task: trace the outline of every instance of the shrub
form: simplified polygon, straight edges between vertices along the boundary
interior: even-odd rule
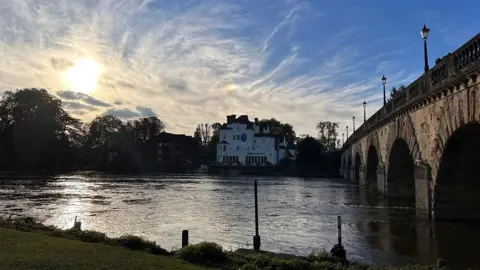
[[[215,243],[209,242],[201,242],[201,243],[188,246],[181,249],[178,253],[179,257],[189,262],[196,263],[206,264],[215,263],[220,263],[224,262],[227,258],[227,254],[223,251],[222,247]]]
[[[103,233],[95,231],[85,230],[86,231],[73,230],[69,230],[68,233],[73,235],[77,239],[86,242],[97,243],[101,243],[106,242],[107,236]]]
[[[156,244],[155,242],[144,239],[144,238],[132,235],[124,235],[117,239],[117,242],[121,245],[127,248],[134,250],[147,250],[153,254],[160,255],[169,255],[170,253],[166,250],[157,245]]]
[[[29,231],[33,229],[36,223],[34,219],[35,218],[30,217],[26,216],[28,217],[21,217],[15,220],[13,224],[14,228],[18,230],[25,231]]]

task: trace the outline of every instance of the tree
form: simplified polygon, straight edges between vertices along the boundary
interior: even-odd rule
[[[215,160],[216,156],[216,152],[217,144],[220,140],[219,135],[219,129],[223,126],[219,123],[207,124],[206,122],[201,124],[197,125],[196,129],[193,135],[193,137],[197,144],[200,148],[201,154],[201,158],[205,160]]]
[[[334,122],[326,121],[320,121],[317,125],[318,136],[319,142],[323,145],[326,152],[331,152],[337,149],[337,138],[338,134],[337,129],[339,126],[339,124]]]
[[[208,147],[209,142],[210,143],[212,136],[212,128],[209,124],[205,123],[203,123],[198,125],[194,134],[194,138],[198,138],[196,139],[200,141],[200,146],[204,148]]]
[[[74,149],[81,141],[81,122],[71,116],[62,109],[60,100],[51,95],[44,89],[20,89],[15,92],[5,91],[0,104],[0,131],[2,142],[2,161],[9,160],[5,165],[11,169],[17,169],[38,171],[43,170],[53,171],[64,170],[73,168],[75,153]]]
[[[88,139],[87,141],[89,146],[94,148],[97,147],[106,147],[107,143],[112,137],[113,134],[120,131],[125,129],[126,127],[122,121],[117,117],[112,115],[104,114],[105,115],[98,116],[89,124],[88,128],[89,130]]]
[[[274,118],[270,118],[272,119],[263,119],[259,121],[259,124],[264,126],[268,126],[270,130],[271,133],[275,135],[285,136],[287,140],[287,141],[292,142],[295,140],[296,136],[295,132],[292,125],[288,123],[283,123]]]
[[[320,142],[320,141],[312,137],[307,135],[302,139],[299,140],[297,146],[298,153],[296,161],[297,163],[297,168],[302,172],[307,172],[318,171],[320,167],[322,162],[321,157],[324,150],[324,146]]]
[[[211,125],[212,132],[211,141],[216,144],[217,143],[220,141],[219,135],[219,131],[222,126],[220,123],[216,122]]]
[[[134,134],[134,138],[141,141],[145,143],[159,134],[165,130],[165,125],[161,120],[156,117],[147,117],[127,122],[128,129]]]

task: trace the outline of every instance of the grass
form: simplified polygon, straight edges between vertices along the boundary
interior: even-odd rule
[[[267,252],[258,253],[247,250],[240,250],[233,252],[226,252],[222,247],[215,243],[204,242],[188,246],[176,251],[168,251],[162,248],[154,242],[137,236],[125,235],[118,238],[109,238],[105,234],[94,231],[83,231],[74,229],[62,230],[52,226],[46,226],[29,217],[24,217],[13,221],[0,218],[0,269],[34,269],[38,270],[49,269],[168,269],[221,269],[228,270],[232,269],[255,270],[259,269],[274,270],[364,269],[437,269],[431,266],[381,267],[371,267],[339,259],[331,256],[327,252],[313,253],[305,258],[286,254],[278,254]]]
[[[11,229],[0,228],[0,269],[7,269],[11,270],[20,269],[34,269],[38,270],[55,269],[114,269],[118,270],[123,269],[177,269],[181,270],[186,269],[206,269],[203,267],[193,265],[171,256],[154,255],[146,252],[138,251],[133,251],[119,246],[91,243],[50,236],[48,234],[40,232],[24,232]]]

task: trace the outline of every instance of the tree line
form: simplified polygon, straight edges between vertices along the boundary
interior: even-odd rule
[[[113,115],[105,114],[95,117],[91,122],[85,123],[73,117],[63,109],[61,100],[50,94],[44,89],[28,88],[15,91],[5,91],[0,101],[0,171],[62,172],[76,170],[92,170],[110,172],[137,172],[154,171],[157,164],[157,141],[153,139],[165,129],[165,125],[158,117],[143,117],[125,122]],[[318,137],[314,138],[306,135],[297,136],[291,124],[272,118],[259,120],[260,124],[269,126],[272,134],[284,136],[290,144],[295,145],[298,150],[297,161],[293,164],[295,168],[308,172],[331,170],[336,170],[339,145],[337,129],[338,123],[320,121],[317,125]],[[216,147],[219,140],[220,123],[202,123],[197,126],[193,134],[193,139],[197,143],[201,164],[216,160]]]
[[[153,138],[165,129],[164,123],[156,117],[146,117],[128,121],[123,121],[115,116],[106,114],[98,116],[89,123],[85,123],[73,117],[62,108],[61,101],[43,89],[30,88],[14,91],[5,91],[0,102],[0,171],[34,171],[61,172],[82,169],[109,171],[123,171],[134,172],[148,169],[154,166],[156,154]],[[109,154],[113,149],[117,155],[109,158]]]

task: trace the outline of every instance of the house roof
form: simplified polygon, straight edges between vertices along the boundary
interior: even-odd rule
[[[220,144],[229,144],[227,141],[223,140],[218,143]]]
[[[193,142],[194,140],[192,136],[185,135],[183,134],[172,134],[174,133],[160,132],[154,139],[158,142],[171,142],[182,143]]]

